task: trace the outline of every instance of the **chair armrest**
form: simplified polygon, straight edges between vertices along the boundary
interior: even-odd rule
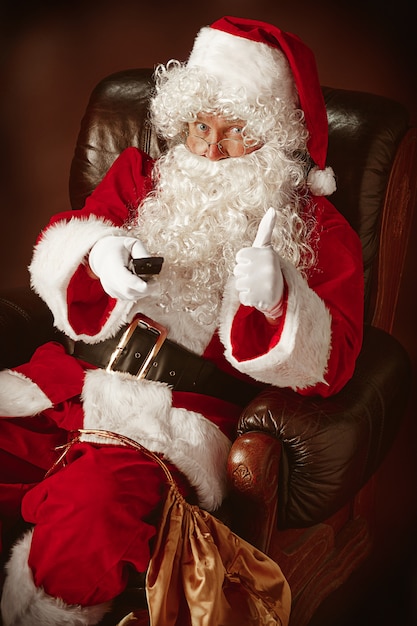
[[[341,392],[330,398],[304,397],[287,389],[270,388],[260,393],[242,413],[239,424],[239,435],[232,448],[229,465],[229,473],[233,486],[247,500],[257,501],[265,489],[265,500],[261,506],[265,507],[273,489],[278,493],[278,524],[281,529],[307,527],[325,520],[347,503],[365,483],[383,460],[399,428],[408,398],[411,376],[411,367],[407,353],[391,335],[372,327],[366,327],[363,346],[353,377]],[[268,468],[279,465],[277,478],[272,478]],[[275,438],[282,444],[276,449],[270,440]],[[244,473],[244,479],[235,479]],[[244,450],[249,447],[250,453]]]
[[[60,336],[53,326],[52,314],[40,298],[26,286],[3,291],[0,295],[0,369],[12,367],[28,361],[36,348],[49,340],[59,340]]]
[[[246,539],[262,551],[266,552],[276,523],[278,495],[278,475],[281,452],[281,443],[275,436],[261,432],[247,432],[236,439],[229,454],[227,471],[231,487],[230,506],[232,513],[231,526],[236,533]]]

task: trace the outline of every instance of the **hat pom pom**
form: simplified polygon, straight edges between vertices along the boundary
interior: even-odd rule
[[[307,178],[307,184],[312,194],[318,196],[330,196],[336,189],[336,182],[334,172],[332,168],[328,167],[321,169],[317,166],[314,166],[309,172]]]

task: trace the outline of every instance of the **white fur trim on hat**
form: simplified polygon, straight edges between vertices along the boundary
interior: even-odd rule
[[[33,381],[22,374],[11,370],[5,370],[0,372],[0,415],[4,417],[20,417],[36,415],[53,406],[51,401],[41,389]]]
[[[230,363],[239,371],[248,375],[261,382],[281,387],[289,387],[295,389],[303,389],[318,383],[325,383],[325,376],[331,344],[331,315],[324,303],[314,291],[309,288],[308,284],[292,264],[282,259],[282,270],[288,289],[288,298],[283,329],[280,340],[276,346],[261,356],[243,361],[238,361],[234,356],[230,336],[233,319],[240,304],[233,278],[229,283],[225,296],[220,329],[222,341],[226,348],[225,354]]]
[[[307,184],[312,194],[318,196],[328,196],[336,191],[336,183],[334,171],[331,167],[327,167],[324,169],[314,166],[308,174],[307,180]]]
[[[28,561],[33,531],[28,531],[14,546],[10,559],[6,565],[6,575],[1,602],[1,612],[4,626],[91,626],[98,624],[111,607],[111,603],[105,603],[93,606],[85,607],[77,605],[68,605],[61,599],[50,596],[41,588],[36,587]]]
[[[187,63],[187,67],[200,67],[209,74],[216,76],[224,85],[234,89],[244,88],[248,99],[255,104],[258,97],[268,98],[275,97],[295,105],[298,99],[294,80],[286,57],[283,52],[270,46],[208,27],[203,27],[195,39],[194,46]]]
[[[110,373],[103,370],[87,371],[82,397],[84,412],[84,428],[112,431],[130,438],[152,451],[162,454],[184,474],[196,490],[201,506],[211,511],[219,507],[227,492],[226,481],[226,465],[231,443],[218,427],[199,413],[181,408],[172,408],[172,392],[166,384],[147,380],[139,380],[129,374],[116,372]],[[108,439],[84,433],[82,439],[102,443],[108,443]]]

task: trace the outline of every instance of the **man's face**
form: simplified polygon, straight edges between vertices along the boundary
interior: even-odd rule
[[[205,157],[213,161],[234,157],[239,157],[250,153],[261,146],[252,142],[248,145],[245,141],[243,134],[245,123],[243,120],[232,121],[223,117],[223,116],[201,113],[197,116],[197,120],[188,124],[188,133],[186,143],[189,150],[194,154]]]

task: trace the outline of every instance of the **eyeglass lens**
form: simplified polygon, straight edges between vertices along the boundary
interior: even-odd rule
[[[188,135],[187,142],[190,149],[199,155],[204,155],[211,145],[216,145],[222,155],[232,157],[239,157],[245,154],[246,147],[242,141],[228,138],[223,139],[216,143],[210,143],[203,138],[196,135]]]

